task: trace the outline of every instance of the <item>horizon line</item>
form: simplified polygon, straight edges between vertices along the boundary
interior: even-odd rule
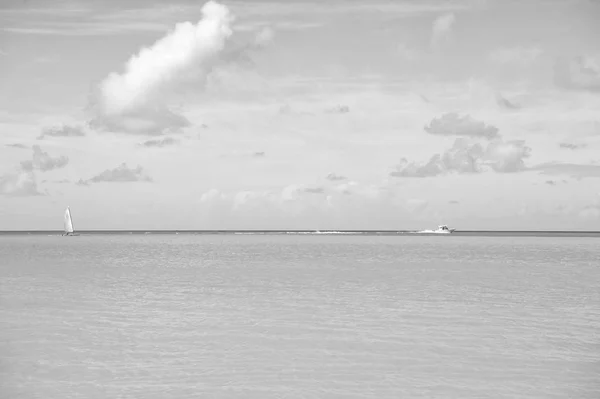
[[[411,233],[420,232],[424,230],[404,229],[397,229],[392,230],[388,229],[82,229],[75,232],[82,233],[151,233],[233,233],[244,232],[251,233],[317,233],[321,232],[334,233]],[[600,234],[600,230],[460,230],[456,229],[452,234],[461,233],[558,233],[593,234]],[[0,234],[13,233],[64,233],[63,229],[31,229],[27,230],[0,230]]]

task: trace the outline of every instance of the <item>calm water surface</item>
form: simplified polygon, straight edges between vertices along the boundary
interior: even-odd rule
[[[0,391],[2,398],[462,398],[598,398],[600,390],[600,240],[594,238],[273,236],[111,235],[68,237],[36,236],[0,236]]]

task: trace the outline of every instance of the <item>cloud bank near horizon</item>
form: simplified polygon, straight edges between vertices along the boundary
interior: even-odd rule
[[[86,186],[92,183],[103,183],[101,182],[112,183],[137,182],[153,182],[153,180],[140,165],[134,168],[129,167],[125,162],[115,168],[106,170],[86,180],[81,179],[75,184],[82,186]]]

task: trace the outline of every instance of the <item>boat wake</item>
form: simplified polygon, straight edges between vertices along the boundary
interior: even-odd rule
[[[435,230],[429,230],[431,229],[418,231],[412,233],[419,234],[449,234],[453,233],[456,229],[451,229],[446,225],[441,225]]]

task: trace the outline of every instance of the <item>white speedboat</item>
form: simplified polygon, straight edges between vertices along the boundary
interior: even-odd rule
[[[426,230],[420,231],[417,233],[426,234],[449,234],[453,233],[456,229],[451,229],[446,225],[441,225],[435,230]]]

